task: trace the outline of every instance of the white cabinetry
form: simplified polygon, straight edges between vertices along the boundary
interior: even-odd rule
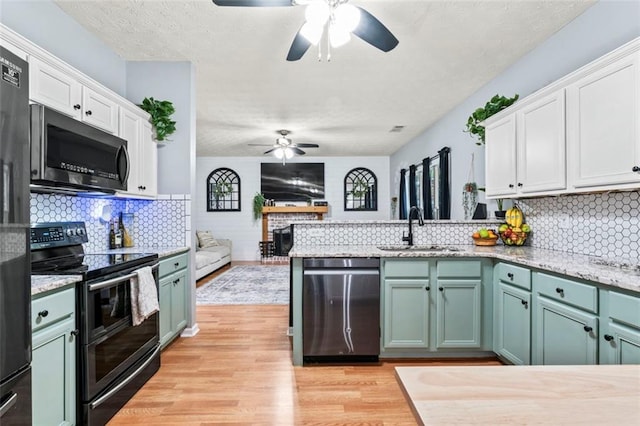
[[[42,104],[62,113],[113,134],[117,134],[118,128],[118,106],[116,102],[108,97],[107,93],[96,87],[92,88],[81,84],[76,77],[65,70],[51,65],[33,56],[29,58],[30,72],[30,99],[34,102]]]
[[[487,125],[485,134],[486,144],[486,153],[485,157],[486,169],[486,197],[500,197],[513,195],[516,193],[515,184],[517,179],[516,170],[516,121],[515,114],[511,114],[498,121]]]
[[[130,159],[130,170],[127,185],[127,191],[121,195],[132,196],[147,198],[148,197],[154,198],[157,194],[157,148],[152,139],[151,126],[148,121],[148,117],[144,112],[132,109],[121,107],[119,119],[119,133],[120,137],[126,140]]]
[[[636,52],[615,62],[607,61],[591,73],[568,87],[567,92],[567,118],[568,122],[567,133],[569,148],[569,168],[572,187],[576,189],[601,187],[606,190],[610,185],[638,187],[640,182],[640,54]]]

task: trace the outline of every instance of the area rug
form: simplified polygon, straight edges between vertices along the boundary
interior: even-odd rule
[[[289,304],[289,265],[240,265],[233,267],[228,271],[197,288],[196,293],[196,305],[227,305],[250,304]]]

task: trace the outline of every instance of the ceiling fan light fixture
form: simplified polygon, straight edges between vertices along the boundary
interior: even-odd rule
[[[323,25],[317,25],[310,22],[306,22],[300,30],[300,34],[306,39],[314,46],[318,44],[322,36],[324,29]]]
[[[322,1],[323,2],[318,2],[310,3],[305,10],[305,16],[306,22],[319,27],[323,27],[329,18],[330,14],[330,7],[326,2]]]
[[[350,33],[354,31],[358,26],[360,22],[360,10],[354,6],[350,4],[341,4],[334,10],[334,23],[340,26]]]
[[[279,148],[275,150],[274,149],[273,153],[276,158],[281,159],[284,157],[284,150],[281,148]]]
[[[329,27],[329,40],[332,47],[336,48],[342,46],[350,41],[351,37],[350,32],[343,27],[332,22]]]
[[[287,147],[283,149],[284,155],[286,159],[289,159],[293,157],[294,155],[294,153],[292,149],[288,147]]]

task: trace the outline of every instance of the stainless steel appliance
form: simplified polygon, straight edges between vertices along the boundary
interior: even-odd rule
[[[4,426],[11,425],[30,425],[32,417],[31,410],[31,330],[30,307],[31,287],[30,278],[29,225],[29,147],[28,64],[4,48],[0,46],[0,424]]]
[[[129,171],[129,159],[127,149],[127,141],[57,112],[41,105],[33,104],[31,108],[31,181],[33,190],[45,191],[66,189],[73,192],[87,191],[113,193],[118,190],[126,190]]]
[[[132,325],[130,284],[136,269],[151,265],[155,280],[158,286],[157,254],[140,253],[130,254],[85,254],[82,245],[88,241],[84,222],[63,222],[59,223],[41,223],[33,225],[31,233],[32,267],[34,274],[81,274],[84,280],[76,287],[77,298],[79,338],[78,356],[78,424],[103,425],[153,376],[160,366],[159,331],[159,314],[155,313],[138,326]]]
[[[303,261],[303,286],[302,299],[303,321],[303,358],[305,362],[326,360],[331,361],[345,359],[351,361],[358,360],[377,361],[380,347],[380,290],[379,259],[375,258],[310,258]]]

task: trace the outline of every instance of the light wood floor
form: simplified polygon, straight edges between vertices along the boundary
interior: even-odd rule
[[[498,360],[476,360],[461,362],[382,362],[377,365],[292,367],[290,338],[286,334],[288,323],[288,307],[283,305],[197,306],[197,319],[201,332],[193,338],[179,338],[162,353],[162,368],[127,404],[111,421],[110,425],[295,425],[415,425],[416,421],[396,380],[393,368],[397,365],[462,365],[466,364],[499,365]]]

